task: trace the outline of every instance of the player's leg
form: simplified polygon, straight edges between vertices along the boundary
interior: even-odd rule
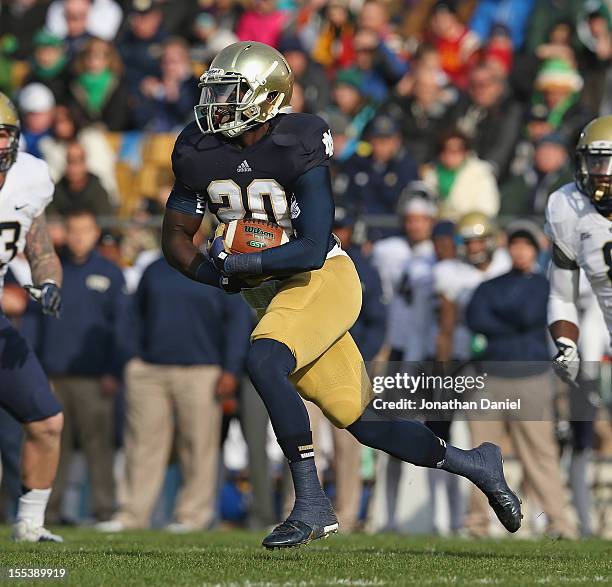
[[[381,450],[403,461],[420,466],[443,469],[468,478],[484,492],[497,515],[508,530],[516,531],[520,525],[520,501],[507,486],[504,476],[500,448],[490,443],[485,443],[477,448],[465,451],[447,444],[420,422],[408,420],[394,420],[376,411],[369,403],[372,394],[371,387],[362,358],[351,336],[347,333],[314,362],[297,372],[293,378],[301,395],[317,404],[328,418],[338,427],[344,427],[363,444]]]
[[[267,408],[278,441],[290,465],[296,496],[295,505],[288,519],[263,541],[266,547],[293,546],[323,536],[337,529],[337,521],[330,503],[320,485],[314,460],[314,452],[309,420],[305,407],[289,377],[306,366],[322,354],[351,327],[358,315],[361,302],[361,286],[352,261],[346,256],[328,259],[320,270],[299,274],[287,280],[267,309],[252,335],[253,342],[247,362],[247,368],[255,387]]]
[[[359,441],[366,445],[386,452],[404,461],[420,466],[442,469],[469,479],[484,493],[497,516],[508,531],[514,532],[518,530],[521,518],[520,501],[507,485],[503,470],[503,461],[500,448],[488,441],[473,449],[463,450],[446,443],[437,437],[425,426],[418,421],[392,420],[378,413],[370,406],[361,417],[347,428]]]
[[[53,394],[41,366],[25,340],[4,317],[0,317],[0,405],[24,425],[25,436],[22,448],[21,464],[22,494],[18,502],[18,509],[13,534],[15,540],[32,542],[47,541],[62,542],[61,538],[50,533],[44,527],[44,514],[55,477],[59,458],[61,433],[63,421],[61,406]]]
[[[314,459],[314,450],[308,415],[303,402],[289,378],[295,366],[295,358],[287,346],[275,340],[269,339],[257,339],[252,345],[247,362],[247,369],[254,385],[266,406],[278,442],[289,463],[295,492],[295,500],[293,508],[286,521],[277,527],[262,543],[268,548],[279,548],[298,545],[323,536],[338,528],[337,520],[330,502],[320,485]]]

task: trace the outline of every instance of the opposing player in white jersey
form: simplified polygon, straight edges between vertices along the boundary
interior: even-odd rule
[[[551,290],[549,302],[549,315],[550,331],[558,350],[553,363],[555,370],[560,377],[569,382],[575,382],[579,368],[579,357],[577,346],[579,336],[577,303],[579,292],[579,269],[583,269],[601,308],[609,333],[612,339],[612,116],[605,116],[594,120],[585,127],[580,136],[576,151],[576,169],[575,182],[564,186],[550,195],[546,210],[546,230],[553,242],[553,260],[550,271]]]
[[[39,542],[45,541],[62,542],[61,538],[44,529],[44,514],[58,464],[63,415],[61,406],[53,394],[40,364],[24,338],[0,311],[0,405],[22,423],[25,431],[21,460],[22,494],[19,500],[17,518],[13,531],[13,539],[18,541]],[[24,252],[31,266],[32,278],[36,285],[28,288],[31,296],[42,304],[43,313],[58,316],[61,304],[60,290],[62,270],[47,231],[44,210],[52,199],[54,188],[45,162],[25,153],[18,153],[20,127],[16,111],[6,96],[0,93],[0,294],[9,262],[19,253]]]
[[[437,360],[443,362],[452,360],[465,361],[471,358],[471,334],[464,323],[464,312],[475,290],[482,282],[498,276],[510,270],[511,262],[508,252],[496,246],[495,231],[492,221],[484,213],[472,212],[463,216],[457,224],[456,233],[463,241],[465,249],[465,260],[454,258],[441,260],[434,267],[434,289],[439,298],[438,334],[436,356]]]

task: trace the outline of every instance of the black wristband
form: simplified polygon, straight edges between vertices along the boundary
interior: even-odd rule
[[[228,275],[240,274],[251,275],[262,275],[262,257],[261,253],[249,253],[247,254],[236,254],[230,255],[225,259],[223,271]]]

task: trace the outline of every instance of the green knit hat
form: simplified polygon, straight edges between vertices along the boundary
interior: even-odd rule
[[[360,71],[354,68],[339,70],[336,77],[336,84],[338,85],[342,84],[352,86],[360,92],[362,91],[363,76]]]
[[[34,35],[33,39],[33,43],[35,47],[42,47],[61,46],[64,44],[63,40],[55,35],[49,31],[45,29],[41,29]]]
[[[536,89],[540,91],[555,88],[565,88],[577,93],[583,88],[583,80],[579,73],[567,61],[558,58],[554,58],[545,61],[538,73],[536,78],[535,85]]]

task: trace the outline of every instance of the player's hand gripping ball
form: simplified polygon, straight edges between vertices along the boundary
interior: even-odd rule
[[[289,240],[283,229],[277,224],[263,220],[253,219],[232,220],[226,224],[222,223],[217,228],[214,236],[210,242],[208,251],[211,259],[218,269],[222,272],[227,255],[257,252],[285,244]],[[244,284],[252,288],[269,278],[264,276],[258,276],[252,278],[244,277],[239,279],[242,283],[236,284],[241,290]]]

